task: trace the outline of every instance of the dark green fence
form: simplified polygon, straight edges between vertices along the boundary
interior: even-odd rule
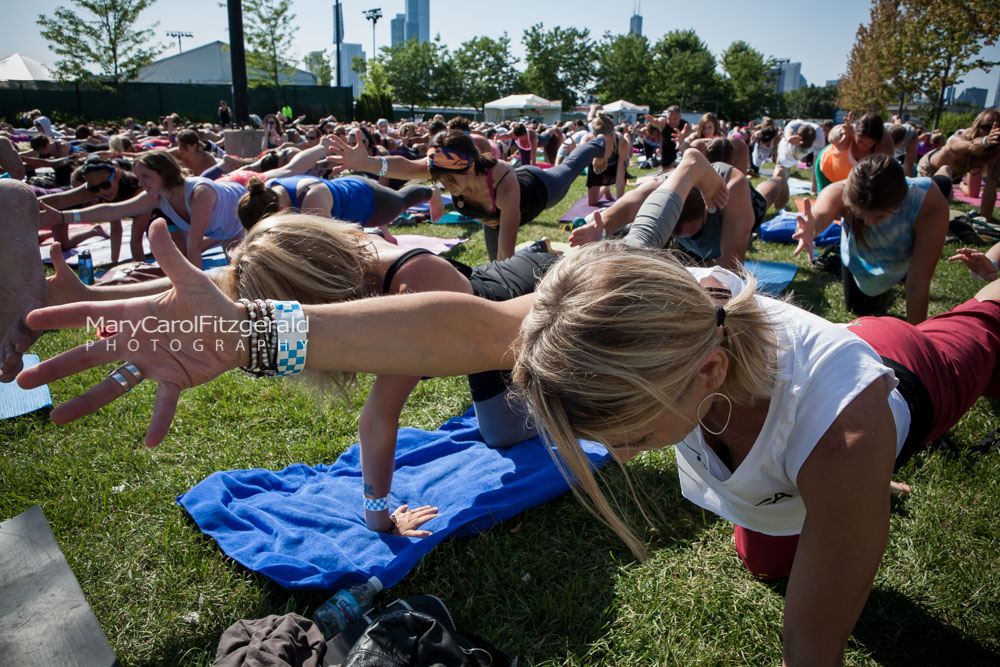
[[[130,83],[122,84],[118,90],[105,90],[73,84],[25,81],[0,81],[0,115],[11,122],[23,111],[37,108],[47,115],[56,114],[59,118],[109,120],[131,117],[141,120],[155,120],[161,116],[175,112],[191,120],[202,121],[215,120],[219,101],[223,99],[232,104],[232,87],[225,85]],[[276,96],[275,89],[255,88],[250,90],[250,112],[262,116],[277,111],[279,101],[288,101],[296,115],[306,114],[311,122],[333,113],[339,120],[351,120],[353,115],[352,89],[348,87],[290,86],[280,88]]]

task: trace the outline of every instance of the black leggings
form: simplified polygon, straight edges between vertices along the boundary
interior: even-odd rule
[[[591,162],[595,158],[603,155],[606,145],[604,136],[598,136],[574,150],[561,164],[548,169],[542,169],[531,165],[519,167],[517,171],[528,171],[544,186],[546,193],[546,200],[542,210],[549,208],[562,201],[575,179]],[[483,225],[484,239],[489,257],[493,258],[497,257],[499,244],[499,226],[492,227]],[[521,211],[531,210],[531,206],[526,207],[526,199],[531,196],[522,188],[521,195]],[[525,219],[522,214],[521,225],[534,218]]]
[[[389,188],[369,179],[366,183],[371,189],[375,200],[374,211],[366,225],[374,227],[387,225],[400,216],[403,211],[415,205],[429,200],[432,193],[432,187],[417,185],[408,185],[397,191]]]

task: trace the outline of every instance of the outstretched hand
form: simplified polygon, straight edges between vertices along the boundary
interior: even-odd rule
[[[86,343],[21,372],[17,378],[19,385],[29,389],[105,364],[126,360],[138,367],[143,377],[156,381],[158,386],[152,418],[145,439],[146,446],[155,446],[163,440],[173,419],[181,391],[208,382],[227,370],[238,366],[247,356],[240,329],[247,319],[246,310],[226,296],[207,275],[190,264],[172,241],[164,221],[159,219],[150,226],[149,236],[153,253],[173,285],[172,289],[153,296],[115,301],[77,303],[44,308],[31,312],[26,319],[29,326],[36,330],[113,325],[118,334],[99,341]],[[52,421],[64,424],[92,413],[124,395],[122,386],[109,376],[82,394],[55,408],[51,414]]]
[[[811,208],[811,200],[807,199],[804,202],[804,210],[802,214],[797,217],[797,226],[792,238],[798,241],[798,245],[793,252],[794,257],[804,250],[806,250],[811,263],[814,254],[813,243],[815,236],[815,221],[812,215]]]
[[[996,267],[985,254],[980,251],[969,248],[961,248],[956,251],[956,254],[948,258],[949,261],[961,261],[969,269],[970,273],[977,275],[985,281],[992,281],[998,279],[998,273]]]
[[[330,155],[323,161],[325,166],[329,167],[333,173],[340,173],[344,171],[365,171],[367,165],[368,153],[362,142],[358,141],[353,146],[337,135],[328,135],[330,139],[327,145]]]
[[[605,228],[600,210],[594,210],[593,221],[576,228],[571,232],[569,239],[570,247],[581,246],[600,241],[604,235]]]
[[[396,531],[400,536],[407,537],[423,538],[433,534],[429,531],[425,530],[419,530],[419,527],[438,516],[438,508],[427,505],[411,510],[409,508],[407,504],[398,506],[392,515],[396,517]]]

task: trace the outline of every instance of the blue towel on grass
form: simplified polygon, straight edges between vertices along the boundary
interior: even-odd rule
[[[787,211],[781,211],[777,216],[760,224],[760,237],[762,241],[780,243],[798,243],[791,237],[796,228],[798,213]],[[836,222],[827,227],[814,241],[815,246],[820,247],[833,245],[840,242],[841,228],[840,223]]]
[[[423,526],[433,534],[423,539],[398,537],[369,531],[364,522],[359,445],[353,445],[331,465],[294,464],[280,471],[257,469],[216,472],[176,499],[188,511],[200,529],[214,539],[227,555],[251,570],[262,573],[288,589],[336,589],[377,575],[387,588],[397,583],[438,543],[451,536],[469,536],[564,493],[569,488],[540,439],[536,438],[500,451],[483,445],[472,410],[431,432],[405,428],[399,431],[390,505],[393,509],[405,503],[413,507],[428,505],[439,507],[439,516]],[[583,442],[583,446],[596,468],[611,459],[602,445]]]
[[[47,385],[28,390],[23,389],[15,382],[0,383],[0,419],[6,419],[19,416],[52,406],[50,391]],[[24,354],[22,358],[25,369],[35,366],[39,363],[39,356],[32,354]]]

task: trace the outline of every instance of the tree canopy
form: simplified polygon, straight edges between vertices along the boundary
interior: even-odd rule
[[[55,63],[55,74],[60,80],[99,83],[109,81],[115,85],[134,79],[141,68],[151,63],[163,49],[153,41],[153,29],[136,29],[140,14],[153,4],[153,0],[71,0],[75,8],[58,7],[53,17],[40,15],[36,21],[42,29],[41,34],[49,43],[49,49],[62,58]]]
[[[332,78],[332,68],[330,62],[330,56],[325,50],[310,52],[304,59],[304,63],[306,70],[315,76],[318,84],[322,86],[330,86]]]
[[[651,86],[651,107],[660,108],[673,104],[710,108],[723,103],[720,79],[716,71],[716,59],[693,29],[670,31],[652,47],[654,77]]]
[[[296,16],[291,13],[290,0],[243,0],[245,41],[247,46],[246,57],[248,79],[251,85],[274,87],[276,96],[282,74],[289,77],[295,73],[294,61],[289,54],[293,53],[293,40],[296,29],[293,25]]]
[[[461,83],[457,100],[462,104],[482,109],[485,103],[511,94],[516,90],[519,74],[513,66],[519,61],[510,54],[510,38],[505,33],[497,40],[487,37],[476,37],[463,43],[453,54],[453,63]]]
[[[595,50],[597,65],[595,76],[596,80],[593,92],[601,103],[605,104],[621,99],[638,103],[639,100],[646,100],[650,97],[652,76],[652,59],[648,40],[643,36],[634,34],[616,35],[606,32]]]
[[[521,77],[521,88],[551,100],[561,100],[563,109],[567,110],[575,106],[581,94],[587,90],[593,78],[595,70],[592,55],[593,44],[588,29],[566,28],[556,27],[547,31],[541,23],[530,26],[525,32],[522,39],[527,54],[525,59],[526,67]]]
[[[764,56],[744,41],[736,41],[731,44],[721,56],[721,64],[728,77],[723,81],[724,101],[721,111],[725,117],[738,121],[748,121],[762,113],[773,113],[777,102],[774,60]]]

